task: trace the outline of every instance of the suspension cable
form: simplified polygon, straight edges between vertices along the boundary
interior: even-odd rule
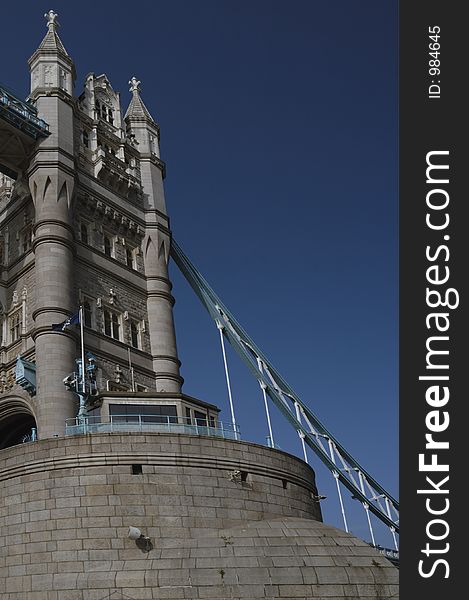
[[[399,533],[399,503],[369,474],[361,466],[327,429],[310,409],[295,393],[242,327],[196,268],[173,239],[171,247],[171,256],[214,321],[230,343],[258,381],[262,381],[266,386],[266,393],[292,427],[303,435],[303,440],[316,454],[325,465],[351,493],[353,499],[360,501],[372,513],[386,525]],[[322,442],[332,441],[334,455],[342,466],[338,468]],[[306,424],[297,415],[296,405],[300,406],[300,412]],[[263,371],[259,372],[257,358],[262,361]],[[389,506],[383,505],[383,498],[388,500]],[[360,477],[358,482],[355,473]],[[234,420],[234,410],[232,416]]]
[[[275,444],[272,427],[269,408],[268,404],[266,391],[267,387],[265,383],[261,380],[259,380],[259,384],[262,391],[267,422],[268,425],[270,444],[271,447],[275,448]],[[261,358],[257,358],[258,366],[260,372],[262,373],[262,363],[260,359]]]
[[[219,331],[224,365],[225,375],[228,393],[232,422],[234,433],[235,439],[238,439],[238,434],[236,421],[235,416],[230,379],[228,366],[225,348],[223,332],[223,326],[218,320],[217,327]]]
[[[337,471],[333,471],[333,476],[335,480],[341,511],[342,516],[345,530],[347,533],[349,532],[345,509],[343,501],[342,494],[339,481],[339,475]],[[335,458],[332,445],[332,441],[329,439],[329,446],[331,458],[335,465]]]

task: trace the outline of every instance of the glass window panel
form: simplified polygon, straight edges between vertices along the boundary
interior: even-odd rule
[[[207,426],[207,419],[206,414],[198,411],[194,410],[194,417],[196,421],[196,424],[202,426]]]

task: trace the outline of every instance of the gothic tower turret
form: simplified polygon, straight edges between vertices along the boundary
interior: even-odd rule
[[[168,277],[168,267],[170,240],[169,220],[167,215],[163,184],[165,165],[160,159],[159,144],[159,128],[140,97],[140,82],[134,76],[129,82],[132,98],[125,116],[129,136],[137,142],[140,155],[140,165],[145,211],[146,235],[143,246],[147,284],[147,301],[153,363],[153,368],[156,374],[157,391],[180,392],[183,379],[180,376],[172,309],[175,301],[171,293],[171,283]]]
[[[31,160],[28,171],[29,185],[35,212],[34,241],[36,292],[36,308],[32,314],[35,326],[34,333],[37,379],[37,411],[39,436],[46,437],[63,433],[65,419],[74,416],[74,400],[70,394],[64,394],[63,378],[73,370],[76,351],[76,340],[69,332],[51,332],[51,324],[64,321],[75,308],[74,289],[74,240],[72,224],[72,211],[75,183],[73,90],[75,75],[75,68],[57,33],[57,14],[51,10],[46,15],[48,31],[40,45],[29,61],[31,76],[31,99],[35,104],[41,117],[46,120],[50,128],[50,135],[39,144]]]

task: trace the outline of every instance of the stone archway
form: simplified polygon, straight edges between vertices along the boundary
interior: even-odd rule
[[[35,417],[28,403],[19,397],[8,397],[0,400],[0,450],[23,443],[32,432],[32,428],[37,428]]]

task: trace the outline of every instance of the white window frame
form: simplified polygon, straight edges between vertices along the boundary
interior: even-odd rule
[[[117,311],[112,307],[108,306],[103,306],[103,327],[102,331],[105,336],[116,341],[123,342],[123,318],[122,314]],[[110,320],[110,334],[106,333],[106,311],[111,315]],[[112,316],[115,316],[117,321],[118,330],[118,334],[117,338],[114,334],[115,323]]]
[[[18,342],[21,338],[23,332],[24,326],[24,310],[23,305],[19,306],[9,313],[8,318],[8,339],[10,344]],[[18,317],[18,321],[15,325],[13,321]],[[16,338],[13,331],[16,330]]]

